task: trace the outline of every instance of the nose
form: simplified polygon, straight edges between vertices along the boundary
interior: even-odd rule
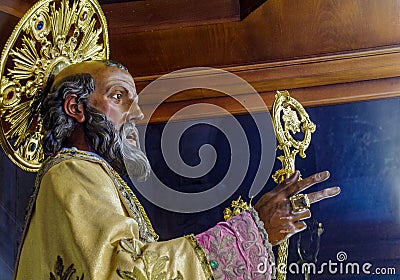
[[[144,117],[144,115],[140,108],[140,107],[137,102],[132,102],[132,103],[128,112],[127,119],[127,121],[131,122],[135,122],[143,119]]]

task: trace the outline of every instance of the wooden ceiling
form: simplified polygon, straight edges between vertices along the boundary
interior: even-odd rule
[[[120,34],[128,34],[138,32],[154,31],[164,29],[173,29],[201,25],[206,25],[236,21],[242,20],[262,4],[266,0],[209,0],[205,1],[191,0],[172,0],[168,1],[162,0],[130,1],[122,1],[118,3],[112,0],[103,0],[99,3],[106,3],[115,2],[110,4],[102,4],[102,7],[110,24],[110,32],[115,35]]]
[[[173,0],[115,1],[103,0],[102,6],[109,24],[111,57],[126,64],[135,78],[139,91],[160,75],[188,67],[215,67],[233,72],[248,81],[260,94],[269,107],[273,102],[274,91],[280,89],[290,89],[293,95],[307,106],[330,104],[400,95],[399,79],[400,73],[400,0],[354,0],[350,1],[316,0],[295,1],[291,0],[246,1],[232,0]],[[154,120],[162,121],[174,110],[200,99],[208,102],[226,104],[231,112],[242,113],[243,110],[221,93],[204,90],[193,90],[178,94],[168,100],[170,104],[165,105],[158,116],[153,116]],[[0,0],[0,42],[2,46],[17,21],[34,1],[30,0]],[[144,104],[151,104],[154,97],[164,93],[156,92],[141,98]],[[244,91],[241,97],[251,99]]]

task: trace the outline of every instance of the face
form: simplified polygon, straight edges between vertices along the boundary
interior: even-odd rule
[[[106,115],[110,121],[112,121],[118,130],[125,122],[134,122],[143,118],[143,114],[138,105],[138,97],[133,79],[130,74],[126,71],[117,67],[102,65],[92,74],[95,81],[95,90],[91,95],[89,99],[89,105],[95,108]]]
[[[90,62],[86,62],[69,67],[60,73],[57,77],[58,80],[65,76],[75,73],[87,73],[91,74],[95,82],[95,90],[90,96],[89,101],[89,105],[106,115],[108,119],[114,124],[118,131],[126,121],[134,125],[139,120],[143,119],[143,114],[138,104],[138,97],[133,79],[129,72],[114,66],[108,66],[103,63],[95,61]],[[137,147],[137,137],[136,133],[132,133],[132,135],[127,135],[128,139]]]
[[[114,66],[108,66],[101,62],[92,61],[73,65],[65,69],[57,75],[54,84],[66,77],[80,73],[88,73],[93,77],[95,85],[95,90],[90,95],[82,123],[85,135],[89,145],[93,150],[105,159],[115,168],[120,172],[124,174],[128,173],[132,177],[144,180],[150,174],[150,165],[148,160],[144,153],[140,150],[135,122],[143,118],[143,114],[138,105],[138,98],[133,79],[127,71]]]
[[[89,99],[89,105],[105,114],[110,121],[113,122],[118,131],[126,121],[134,125],[139,120],[143,119],[143,114],[138,105],[138,97],[132,76],[126,71],[117,67],[101,65],[93,75],[95,82],[95,90],[91,95]],[[133,145],[138,146],[136,130],[132,130],[130,134],[126,136]]]

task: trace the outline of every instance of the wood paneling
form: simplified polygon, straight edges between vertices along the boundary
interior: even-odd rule
[[[313,58],[301,59],[234,67],[228,67],[222,69],[237,75],[252,85],[258,93],[261,93],[283,89],[307,88],[319,86],[370,80],[400,76],[400,47],[353,53],[323,56]],[[205,91],[201,89],[195,89],[177,94],[167,100],[169,102],[222,96],[222,94],[217,92]],[[208,70],[200,71],[195,68],[191,71],[169,77],[175,79],[177,83],[181,83],[192,77],[197,76],[198,80],[205,79],[211,74],[212,70]],[[156,92],[146,92],[146,95],[140,95],[142,104],[151,104],[155,100],[161,100],[163,96],[169,95],[168,89],[160,89]],[[134,78],[139,92],[151,82],[160,77],[158,74],[152,76]],[[233,84],[225,90],[230,93],[235,89],[236,94],[247,94],[248,92],[237,89],[238,84]],[[216,86],[218,86],[218,79],[216,79]]]
[[[355,0],[351,1],[313,0],[294,1],[290,0],[268,0],[240,22],[237,8],[243,1],[230,0],[201,2],[177,0],[173,1],[149,0],[103,5],[110,27],[111,58],[123,62],[130,70],[140,90],[164,73],[189,67],[210,67],[221,68],[236,74],[250,83],[268,102],[276,89],[291,89],[305,105],[330,104],[398,95],[398,91],[394,89],[396,78],[400,76],[400,18],[400,0]],[[198,99],[211,100],[216,103],[231,104],[222,93],[199,89],[185,91],[170,98],[162,110],[166,116],[154,118],[157,122],[173,114],[165,110],[194,102]],[[9,11],[13,9],[22,13],[33,0],[21,1],[0,0],[2,40],[11,33],[11,26],[15,26],[17,13],[13,17]],[[160,91],[140,96],[145,108],[167,92]],[[231,112],[243,113],[232,104]],[[240,98],[246,98],[247,92],[238,92]],[[363,85],[375,85],[367,92]],[[254,0],[254,9],[260,1]]]
[[[11,34],[14,27],[18,22],[18,18],[14,16],[1,11],[0,12],[0,46],[1,50],[2,50],[8,38]]]
[[[296,1],[288,0],[268,0],[243,21],[155,31],[121,34],[110,34],[111,48],[111,56],[115,59],[124,62],[135,77],[166,73],[182,68],[197,66],[224,67],[263,63],[268,62],[285,61],[293,59],[315,57],[329,54],[348,53],[400,45],[400,1],[386,0],[377,1],[355,0],[351,1],[311,0]],[[109,25],[114,25],[111,19]]]
[[[240,19],[242,20],[250,14],[262,4],[266,1],[264,0],[251,0],[253,1],[245,0],[239,0],[240,8]]]
[[[124,62],[129,68],[134,77],[139,77],[160,74],[187,67],[199,66],[220,67],[240,66],[320,56],[330,54],[357,52],[363,50],[397,46],[400,45],[400,0],[383,0],[379,1],[367,0],[340,1],[328,0],[305,0],[301,1],[283,0],[268,0],[241,22],[210,23],[202,26],[182,27],[196,19],[207,20],[203,17],[223,21],[234,15],[235,1],[231,0],[198,2],[196,7],[192,1],[170,1],[148,0],[102,5],[107,14],[110,30],[112,58]],[[140,25],[146,30],[145,24],[156,25],[171,21],[174,17],[180,21],[181,26],[165,30],[155,30],[151,28],[143,32],[124,32],[124,25]],[[31,0],[22,1],[0,0],[0,10],[6,13],[10,10],[14,10],[17,16],[21,16],[35,1]],[[10,21],[1,21],[2,27],[16,24],[14,20]],[[189,3],[184,11],[177,8],[183,3]],[[143,5],[140,9],[132,10],[133,5]]]
[[[16,17],[21,18],[25,13],[36,1],[37,0],[0,0],[0,11]]]
[[[223,69],[239,76],[252,85],[257,92],[261,95],[266,105],[270,108],[273,102],[275,91],[287,89],[305,106],[330,105],[340,103],[400,96],[400,48],[389,48],[380,50],[359,52],[358,53],[323,56],[316,58],[302,59],[236,67]],[[177,111],[187,106],[198,103],[210,103],[221,107],[233,114],[244,114],[247,110],[254,111],[265,110],[266,106],[260,103],[258,98],[246,91],[247,89],[238,84],[224,85],[224,93],[198,88],[177,93],[165,101],[154,115],[150,116],[153,107],[158,105],[153,103],[171,94],[168,88],[159,87],[155,92],[144,90],[145,94],[140,94],[140,103],[146,116],[146,122],[151,117],[151,122],[165,122]],[[173,79],[175,84],[184,84],[189,79],[196,77],[196,84],[214,74],[215,87],[221,87],[220,79],[210,70],[195,70],[177,75],[169,75],[169,79]],[[209,117],[221,113],[205,107],[203,111],[191,111],[179,117],[181,119],[187,119]],[[135,79],[139,91],[160,76],[150,76]],[[244,109],[235,98],[240,100],[247,105]]]
[[[400,77],[381,79],[357,82],[305,88],[289,89],[291,96],[295,98],[305,107],[328,105],[385,98],[400,96]],[[250,112],[265,111],[265,107],[271,109],[274,99],[275,91],[268,91],[260,94],[264,103],[260,103],[258,97],[252,94],[247,94],[239,95],[234,98],[230,96],[224,96],[204,98],[195,100],[188,100],[172,102],[166,102],[162,104],[154,111],[154,104],[144,104],[140,106],[146,118],[139,123],[141,124],[149,122],[152,123],[166,122],[178,111],[188,106],[201,103],[208,104],[213,104],[224,109],[231,114],[244,114]],[[216,110],[211,106],[205,106],[200,110],[180,115],[173,120],[180,120],[206,118],[223,115],[220,110]],[[246,108],[240,104],[246,104]],[[280,88],[283,90],[289,88]],[[149,113],[155,111],[152,115]]]
[[[236,21],[240,21],[241,17],[241,4],[236,0],[215,0],[211,1],[181,0],[168,1],[162,0],[150,0],[146,1],[136,1],[101,5],[107,18],[110,23],[110,33],[114,35],[159,30],[163,29],[180,28],[190,26],[202,25]],[[254,7],[249,5],[252,3],[261,1],[252,0],[246,2],[250,3],[245,8],[247,14],[251,12]]]
[[[206,24],[227,22],[240,20],[240,8],[239,3],[235,0],[205,1],[195,1],[177,0],[173,1],[155,0],[149,1],[139,1],[102,5],[103,10],[110,24],[110,33],[114,35],[149,31],[151,32],[155,30],[177,28]]]
[[[115,34],[129,33],[172,28],[182,28],[182,27],[242,20],[267,0],[211,0],[207,1],[187,0],[146,0],[142,1],[134,0],[99,0],[105,14],[110,22],[110,31]],[[37,0],[0,0],[0,11],[21,18],[24,14]]]

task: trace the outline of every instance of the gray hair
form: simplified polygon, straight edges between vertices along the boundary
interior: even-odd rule
[[[150,165],[146,156],[140,149],[130,144],[123,140],[126,132],[136,128],[133,124],[125,123],[118,132],[113,123],[107,119],[106,115],[92,107],[88,104],[90,96],[95,88],[94,78],[89,74],[83,73],[81,74],[76,74],[66,77],[54,84],[42,104],[41,113],[46,133],[42,141],[44,153],[48,155],[52,154],[58,151],[67,144],[65,142],[71,134],[77,124],[76,120],[65,112],[63,107],[65,99],[69,94],[75,94],[77,97],[77,102],[84,105],[85,122],[83,124],[85,135],[90,146],[101,156],[105,159],[122,174],[127,174],[125,162],[129,165],[130,173],[140,180],[145,180],[149,174],[150,170]],[[121,64],[111,61],[106,61],[106,66],[117,66],[119,69]]]
[[[63,106],[66,97],[70,94],[76,94],[78,103],[83,103],[86,108],[90,94],[94,91],[94,78],[89,74],[83,73],[66,77],[51,87],[50,91],[42,102],[41,115],[43,119],[43,123],[46,133],[42,141],[44,153],[49,155],[61,149],[64,144],[64,141],[70,136],[76,125],[76,120],[65,113]]]

